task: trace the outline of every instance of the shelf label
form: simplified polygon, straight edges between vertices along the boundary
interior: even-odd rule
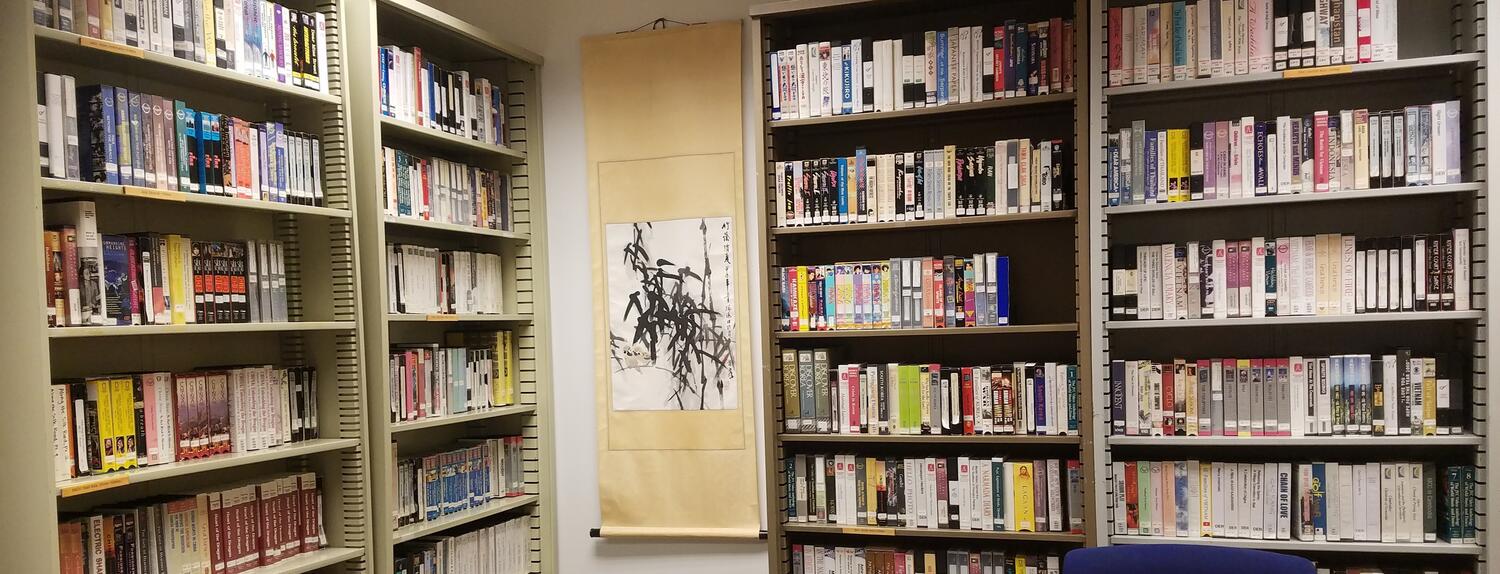
[[[1338,65],[1299,69],[1289,70],[1283,72],[1283,79],[1305,78],[1346,74],[1352,72],[1352,65]]]
[[[187,194],[177,191],[131,186],[122,186],[123,194],[127,196],[137,197],[157,200],[183,202],[187,202]]]
[[[129,475],[123,474],[120,475],[103,478],[65,487],[61,489],[60,496],[65,498],[119,487],[129,484],[130,480]]]
[[[85,47],[137,58],[144,58],[144,49],[139,47],[133,47],[118,43],[85,36],[80,38],[79,44]]]
[[[428,314],[426,317],[426,321],[431,322],[455,322],[459,320],[459,316],[455,314]]]
[[[840,530],[844,534],[870,535],[879,536],[894,536],[895,532],[894,528],[867,527],[845,527]]]

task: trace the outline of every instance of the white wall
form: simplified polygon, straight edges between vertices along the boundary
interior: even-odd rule
[[[759,119],[754,111],[748,7],[759,0],[427,0],[442,9],[544,56],[542,91],[551,281],[556,467],[558,498],[557,544],[559,573],[663,574],[761,574],[768,571],[765,542],[720,543],[611,541],[588,538],[588,530],[599,525],[595,444],[593,342],[585,144],[580,75],[580,38],[629,30],[660,17],[691,23],[741,18],[745,23],[745,129],[747,233],[761,225],[753,198],[758,167],[752,165]],[[753,280],[747,317],[759,318],[759,284]],[[747,237],[747,263],[753,270],[759,266],[753,234]],[[760,421],[759,369],[751,369],[756,376],[756,421]],[[752,364],[762,364],[758,342]],[[754,323],[753,342],[760,338],[759,323]]]

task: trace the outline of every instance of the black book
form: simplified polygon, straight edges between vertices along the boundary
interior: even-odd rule
[[[874,109],[875,91],[873,77],[874,64],[873,59],[874,50],[873,46],[874,40],[869,37],[863,37],[861,41],[861,63],[858,72],[862,74],[863,82],[862,111],[871,113]]]
[[[211,58],[217,67],[223,69],[229,69],[230,64],[227,38],[225,32],[227,27],[221,23],[216,22],[217,33],[215,35],[214,47],[204,46],[215,50]],[[214,13],[221,19],[225,17],[225,0],[212,0],[214,7]]]
[[[1280,71],[1287,69],[1289,48],[1290,0],[1274,0],[1273,15],[1273,70]]]
[[[926,179],[924,153],[919,151],[914,154],[914,160],[912,165],[908,166],[908,170],[913,172],[913,183],[915,198],[916,212],[917,218],[925,218],[927,210]]]
[[[1040,84],[1040,61],[1041,39],[1039,34],[1028,34],[1026,52],[1027,62],[1026,85],[1026,94],[1030,96],[1038,95]]]
[[[1195,122],[1189,125],[1190,161],[1189,192],[1191,200],[1201,200],[1204,194],[1205,159],[1203,155],[1204,151],[1203,132],[1203,123]]]
[[[958,473],[958,462],[956,458],[951,457],[947,459],[947,475],[946,479],[950,486],[948,493],[949,526],[953,526],[959,524],[959,512],[958,497],[962,495],[955,491],[960,490],[954,487],[958,482],[959,478]]]
[[[839,511],[836,505],[837,497],[834,493],[838,492],[837,487],[837,474],[835,471],[835,460],[833,456],[826,456],[824,460],[824,467],[821,474],[825,484],[826,494],[824,498],[826,516],[831,523]]]
[[[1397,384],[1396,391],[1397,403],[1396,421],[1388,421],[1387,424],[1395,424],[1399,430],[1399,434],[1421,434],[1421,429],[1411,429],[1411,417],[1413,382],[1411,377],[1410,364],[1412,358],[1411,349],[1401,348],[1396,351],[1396,368]],[[1385,400],[1390,401],[1389,395]]]
[[[1455,310],[1455,263],[1454,240],[1452,234],[1443,234],[1442,239],[1442,252],[1440,257],[1443,267],[1440,276],[1442,283],[1442,311],[1450,311]],[[1461,279],[1467,282],[1470,278],[1466,277]]]
[[[1055,210],[1073,209],[1073,193],[1071,192],[1074,182],[1072,171],[1072,163],[1069,158],[1070,147],[1064,139],[1054,139],[1049,143],[1052,147],[1052,159],[1053,163],[1052,180],[1053,206]],[[1001,169],[998,165],[996,169]]]
[[[838,223],[838,184],[837,161],[831,158],[822,159],[823,165],[822,175],[825,200],[824,210],[825,222],[830,223]]]
[[[1330,27],[1330,36],[1328,50],[1330,64],[1336,64],[1343,63],[1345,41],[1344,4],[1345,0],[1327,0],[1329,5]]]
[[[905,175],[906,167],[903,153],[893,154],[894,168],[894,207],[897,220],[909,219],[907,211],[905,180]]]
[[[918,106],[925,105],[926,100],[925,81],[925,68],[921,62],[925,52],[923,35],[919,33],[909,33],[903,36],[903,56],[916,58],[918,62],[913,65],[915,69],[912,77],[907,78],[902,87],[903,101],[907,103],[911,103]]]
[[[996,192],[995,187],[996,183],[995,170],[996,155],[994,146],[984,146],[981,158],[983,168],[982,187],[985,203],[984,209],[987,214],[996,212]]]
[[[786,162],[783,166],[783,173],[779,175],[784,179],[784,187],[786,191],[785,204],[785,212],[795,218],[795,211],[796,199],[794,195],[794,168],[791,162]],[[785,222],[777,222],[781,225]]]

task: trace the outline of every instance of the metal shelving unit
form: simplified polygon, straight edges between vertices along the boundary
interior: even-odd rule
[[[1212,544],[1305,554],[1331,566],[1364,565],[1391,557],[1413,566],[1440,562],[1444,568],[1485,571],[1491,534],[1484,518],[1497,512],[1496,501],[1479,492],[1478,544],[1341,542],[1130,536],[1114,519],[1115,485],[1111,484],[1111,463],[1117,460],[1209,460],[1307,462],[1327,457],[1361,461],[1404,460],[1475,464],[1483,492],[1492,449],[1486,422],[1497,414],[1488,399],[1487,358],[1495,352],[1486,333],[1493,317],[1485,296],[1478,296],[1472,311],[1156,321],[1109,321],[1110,249],[1136,245],[1256,235],[1271,237],[1337,232],[1376,236],[1430,232],[1451,227],[1470,227],[1476,237],[1471,257],[1484,260],[1493,216],[1487,209],[1487,150],[1493,146],[1485,114],[1488,57],[1483,22],[1496,16],[1487,1],[1400,2],[1401,58],[1395,61],[1113,87],[1108,87],[1108,8],[1143,4],[1133,0],[1090,0],[1089,67],[1094,81],[1088,94],[1090,164],[1102,167],[1091,180],[1090,206],[1090,305],[1096,317],[1085,329],[1092,339],[1092,363],[1103,378],[1093,386],[1097,436],[1092,445],[1095,525],[1089,544]],[[1471,386],[1470,422],[1466,434],[1445,436],[1343,436],[1263,437],[1110,436],[1110,360],[1383,352],[1393,345],[1410,345],[1471,355],[1474,367],[1465,384]],[[1466,123],[1464,183],[1459,184],[1109,207],[1106,192],[1106,135],[1143,119],[1149,129],[1181,128],[1193,122],[1251,115],[1261,118],[1319,110],[1427,103],[1446,98],[1461,98]],[[1476,295],[1487,291],[1487,266],[1474,266],[1472,286]]]
[[[368,435],[372,449],[370,466],[372,515],[370,556],[377,574],[391,573],[394,546],[423,536],[457,534],[502,515],[530,517],[532,572],[549,573],[556,570],[554,533],[556,500],[553,492],[549,328],[543,319],[548,313],[540,90],[541,57],[418,0],[365,0],[350,14],[351,76],[356,89],[350,100],[359,111],[350,118],[358,135],[351,152],[354,169],[368,192],[360,195],[353,209],[361,224],[357,241],[363,290],[360,311],[364,321],[364,343],[360,352],[368,381]],[[387,358],[392,344],[442,342],[445,331],[510,330],[515,337],[517,405],[400,423],[391,422]],[[462,437],[523,435],[526,496],[494,500],[473,510],[397,528],[392,513],[396,458],[446,450]],[[379,113],[377,47],[391,45],[421,47],[423,58],[488,79],[503,93],[509,145],[494,145],[397,120]],[[503,231],[391,216],[384,211],[382,147],[500,170],[511,177],[513,229]],[[501,254],[504,314],[402,314],[389,312],[386,278],[386,246],[394,242]]]
[[[36,152],[9,154],[0,167],[12,196],[0,214],[0,242],[17,248],[3,250],[0,265],[14,272],[0,276],[0,308],[8,319],[0,354],[10,364],[13,382],[0,413],[8,438],[0,449],[16,471],[8,477],[5,498],[7,513],[0,542],[16,572],[58,572],[57,513],[129,505],[144,498],[288,471],[315,471],[322,491],[322,519],[328,547],[252,571],[256,574],[294,574],[316,571],[364,572],[367,566],[368,522],[364,396],[358,352],[361,327],[355,304],[358,296],[353,266],[353,184],[345,152],[348,139],[344,29],[346,10],[358,0],[311,0],[293,7],[321,12],[325,18],[326,91],[309,90],[32,24],[29,5],[9,2],[0,17],[0,73],[10,80],[0,90],[0,102],[12,117],[35,114],[38,72],[75,75],[78,85],[109,84],[182,100],[199,109],[230,112],[250,120],[271,120],[321,137],[324,205],[307,206],[39,177]],[[201,365],[248,363],[316,366],[320,438],[258,450],[57,481],[52,475],[48,380],[138,371],[184,371]],[[101,233],[152,231],[185,234],[196,239],[277,240],[285,244],[289,322],[276,323],[202,324],[45,328],[39,272],[44,268],[35,246],[42,229],[41,202],[74,197],[96,202]],[[20,141],[36,141],[35,122],[18,122],[8,134]]]
[[[1091,324],[1087,282],[1089,206],[1086,201],[1089,178],[1085,98],[1090,80],[1085,60],[1087,21],[1086,2],[956,2],[935,4],[881,0],[790,0],[753,6],[750,10],[758,99],[762,119],[758,150],[762,179],[757,194],[765,222],[758,232],[764,298],[762,304],[766,446],[765,477],[771,574],[788,574],[792,543],[826,544],[833,536],[858,538],[840,542],[871,546],[953,544],[957,547],[1043,548],[1059,554],[1086,541],[1084,534],[862,527],[786,522],[786,460],[798,453],[979,453],[1079,460],[1091,467],[1092,422],[1085,416],[1078,436],[981,436],[801,434],[784,430],[780,350],[834,347],[841,360],[883,362],[899,357],[970,365],[1012,360],[1055,360],[1079,365],[1079,386],[1087,390],[1092,379],[1088,338],[1079,326]],[[828,117],[772,120],[768,53],[812,40],[897,37],[905,32],[1056,16],[1072,17],[1075,29],[1074,92]],[[776,226],[774,162],[851,154],[858,145],[879,153],[925,149],[943,145],[983,145],[1005,137],[1058,137],[1074,142],[1072,163],[1079,208],[1049,212],[874,223],[789,227]],[[777,332],[773,318],[779,314],[779,291],[773,270],[780,266],[919,255],[936,256],[995,250],[1012,257],[1012,325],[991,327]],[[1082,391],[1082,413],[1092,412],[1091,392]],[[1045,286],[1034,283],[1046,268]],[[1095,528],[1086,518],[1085,531]]]

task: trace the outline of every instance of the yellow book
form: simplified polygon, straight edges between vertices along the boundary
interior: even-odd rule
[[[100,32],[101,39],[109,41],[116,41],[122,44],[124,43],[123,38],[119,39],[114,38],[112,9],[105,8],[101,10],[98,15],[100,28]]]
[[[1436,435],[1437,397],[1437,390],[1436,367],[1434,358],[1425,358],[1421,360],[1423,365],[1422,394],[1423,415],[1422,434],[1426,436]]]
[[[867,513],[865,524],[871,526],[878,525],[878,519],[877,512],[873,510],[877,505],[878,496],[877,481],[877,475],[883,478],[883,472],[877,472],[877,468],[880,464],[878,460],[874,459],[867,459],[865,466],[866,475],[865,481],[867,508],[871,509]]]
[[[1027,560],[1025,554],[1017,554],[1014,561],[1015,570],[1014,571],[1018,573],[1027,572]]]
[[[185,287],[190,279],[190,262],[186,267],[183,255],[184,242],[182,236],[174,235],[166,235],[167,247],[166,257],[168,268],[168,277],[167,284],[171,306],[171,324],[185,324],[192,316],[192,310],[188,307],[192,297]]]
[[[1168,166],[1168,202],[1179,202],[1188,201],[1190,196],[1190,153],[1188,129],[1173,129],[1167,130]]]
[[[515,348],[516,341],[514,333],[510,331],[501,331],[502,338],[504,375],[505,404],[512,405],[517,403],[517,383],[516,379],[517,359]]]
[[[93,402],[95,407],[97,446],[100,456],[100,465],[94,469],[95,473],[109,472],[117,468],[114,453],[113,429],[112,388],[109,379],[94,378],[85,382],[88,399]]]
[[[924,572],[930,573],[934,573],[938,572],[937,567],[936,554],[933,552],[924,552],[923,561],[925,565]]]
[[[137,454],[135,405],[132,380],[129,376],[111,379],[113,410],[116,459],[119,468],[126,469],[138,466]]]
[[[1017,462],[1014,467],[1013,490],[1016,525],[1013,531],[1024,532],[1035,532],[1035,524],[1033,488],[1034,464],[1029,462]]]
[[[1150,463],[1142,461],[1137,466],[1138,522],[1141,534],[1149,534],[1153,518],[1155,506],[1152,502],[1151,491],[1152,479]]]
[[[216,61],[216,52],[215,17],[213,2],[204,2],[204,9],[201,15],[201,19],[205,52],[205,59],[199,63],[205,63],[209,65],[215,65]],[[279,45],[276,50],[280,51]]]
[[[797,266],[796,271],[796,309],[794,315],[794,321],[797,325],[797,331],[810,331],[809,319],[808,280],[808,268],[805,266]]]
[[[836,290],[836,311],[834,319],[835,326],[842,328],[849,328],[853,326],[852,321],[854,305],[853,280],[851,273],[852,267],[848,264],[840,264],[835,266],[836,272],[835,282]]]

